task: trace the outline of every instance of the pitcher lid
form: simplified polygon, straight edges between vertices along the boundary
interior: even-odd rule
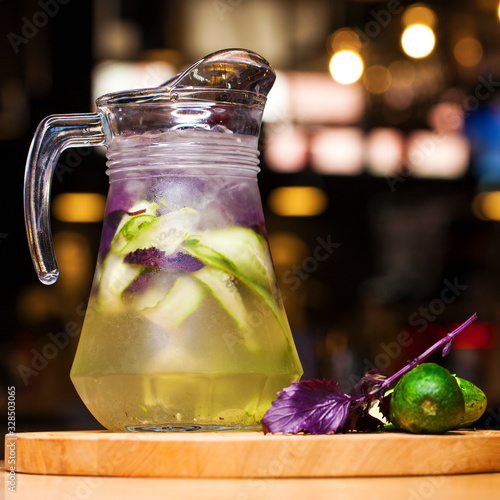
[[[264,106],[268,94],[274,83],[276,76],[274,70],[266,60],[256,53],[245,49],[225,49],[210,54],[200,59],[183,72],[169,80],[159,87],[118,92],[106,94],[98,98],[96,102],[98,107],[114,105],[141,104],[157,102],[202,101],[224,102],[253,106]]]

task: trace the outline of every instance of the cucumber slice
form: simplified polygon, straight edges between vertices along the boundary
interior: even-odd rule
[[[186,318],[198,308],[205,295],[205,289],[200,283],[189,276],[182,276],[177,278],[169,292],[153,307],[144,308],[140,311],[148,320],[156,324],[165,330],[180,326]]]
[[[130,220],[138,215],[155,216],[157,215],[157,211],[159,207],[158,203],[154,202],[150,202],[145,200],[141,200],[128,209],[124,214],[116,230],[115,236],[119,234],[125,224],[127,224]],[[129,215],[129,214],[139,213],[136,215]]]
[[[216,300],[235,322],[239,330],[243,332],[250,331],[247,312],[246,308],[234,282],[234,277],[220,269],[205,267],[200,270],[193,273],[191,275],[206,286]]]
[[[228,348],[233,351],[234,347],[243,344],[248,351],[252,352],[256,352],[262,349],[262,344],[258,339],[252,327],[249,322],[249,313],[235,284],[236,278],[220,269],[208,267],[205,267],[200,270],[192,273],[192,276],[199,280],[210,292],[215,299],[234,322],[240,332],[240,336],[230,331],[221,332]]]
[[[270,276],[269,271],[273,266],[266,249],[267,245],[263,238],[250,229],[238,227],[232,227],[215,230],[211,230],[187,239],[184,246],[184,250],[199,259],[208,266],[221,270],[233,276],[247,287],[264,301],[278,321],[284,332],[291,338],[291,332],[285,315],[273,296],[270,288],[275,282]]]
[[[209,230],[192,237],[186,241],[186,250],[207,264],[224,269],[231,273],[236,272],[239,276],[244,276],[246,280],[268,288],[271,282],[269,271],[272,265],[267,250],[267,245],[263,238],[250,229],[239,227],[231,227],[214,230]]]
[[[191,230],[195,227],[198,221],[198,213],[194,210],[186,208],[157,217],[153,215],[143,214],[134,216],[124,223],[111,242],[111,250],[104,261],[99,287],[100,305],[114,311],[119,311],[122,306],[122,293],[143,270],[143,266],[127,264],[123,260],[127,254],[141,248],[149,248],[154,246],[168,254],[175,252]]]
[[[127,253],[132,252],[138,249],[154,247],[165,252],[167,255],[175,252],[180,245],[197,226],[199,218],[198,212],[189,208],[185,208],[157,217],[153,217],[152,222],[141,225],[139,229],[127,243],[118,250],[122,253]]]
[[[132,292],[125,300],[127,304],[127,307],[130,307],[137,311],[141,311],[143,309],[155,307],[166,295],[165,283],[158,283],[155,276],[150,276],[147,284],[144,290]]]
[[[123,307],[122,296],[123,291],[137,278],[142,271],[142,267],[130,265],[123,262],[123,256],[113,253],[109,253],[104,262],[99,285],[99,295],[98,304],[101,309],[111,313],[120,312]]]
[[[140,232],[144,230],[158,218],[153,215],[148,215],[142,214],[140,215],[134,216],[123,224],[112,240],[111,245],[111,251],[117,253],[123,250],[129,242],[135,238]]]

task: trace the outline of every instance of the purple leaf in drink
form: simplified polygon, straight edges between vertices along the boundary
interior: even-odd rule
[[[103,225],[103,231],[101,239],[101,245],[100,258],[104,260],[109,251],[111,244],[111,242],[116,233],[116,231],[126,211],[120,210],[115,210],[106,214],[105,219]]]
[[[154,273],[152,272],[143,272],[132,281],[124,291],[123,293],[126,295],[130,293],[133,294],[141,293],[147,289]]]
[[[272,402],[272,406],[263,417],[262,422],[265,432],[297,433],[302,431],[314,434],[331,434],[343,427],[348,416],[352,398],[341,391],[337,383],[331,381],[314,379],[310,381],[293,382],[291,386],[278,393],[278,398]]]
[[[125,263],[147,267],[167,269],[177,271],[194,272],[204,267],[204,264],[197,258],[183,252],[179,252],[167,256],[165,252],[154,247],[143,249],[138,249],[127,254],[124,259]]]
[[[197,271],[204,267],[204,264],[200,260],[195,257],[185,253],[181,252],[177,252],[176,254],[169,255],[167,258],[167,263],[168,263],[165,267],[176,270],[180,271],[193,272]]]
[[[241,209],[243,208],[239,207],[234,212],[235,225],[245,227],[253,230],[259,234],[264,235],[266,234],[265,223],[264,218],[262,212],[247,208]]]
[[[138,249],[134,251],[127,254],[124,259],[124,262],[129,264],[140,265],[146,267],[164,267],[166,260],[165,252],[158,249],[154,247],[143,249]]]

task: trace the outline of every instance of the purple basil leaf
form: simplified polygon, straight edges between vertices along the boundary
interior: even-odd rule
[[[130,264],[139,265],[147,267],[163,267],[163,265],[166,260],[165,252],[158,249],[154,247],[143,249],[138,249],[134,251],[127,254],[124,259],[124,262]]]
[[[129,264],[140,265],[146,267],[163,268],[178,271],[194,272],[204,267],[204,264],[196,258],[188,254],[182,252],[178,252],[167,256],[164,251],[162,251],[154,247],[143,249],[138,249],[127,254],[124,259],[124,262]]]
[[[150,281],[154,273],[150,272],[143,272],[133,280],[124,291],[123,293],[126,294],[130,293],[134,294],[143,292],[148,288]]]
[[[451,341],[445,345],[442,352],[442,357],[446,357],[451,351],[452,343],[452,341]]]
[[[344,426],[341,432],[346,432],[354,430],[363,431],[371,431],[375,430],[382,425],[381,421],[368,413],[370,409],[377,397],[375,396],[368,396],[368,394],[379,387],[387,377],[383,369],[373,369],[366,372],[362,379],[352,388],[351,395],[357,402],[351,408],[348,417]]]
[[[362,379],[352,388],[351,393],[352,396],[356,396],[368,393],[377,388],[387,377],[385,371],[382,369],[373,369],[366,372]]]
[[[163,266],[180,271],[194,272],[199,270],[205,266],[200,260],[195,257],[188,254],[182,252],[178,252],[178,253],[167,256],[167,264]]]
[[[265,223],[263,215],[261,211],[258,211],[247,208],[248,209],[241,209],[241,207],[236,211],[235,218],[235,225],[242,226],[253,230],[259,234],[264,235],[266,234],[265,227]]]
[[[361,405],[352,409],[351,410],[347,419],[342,429],[344,433],[355,430],[358,431],[367,431],[372,432],[376,430],[383,425],[383,422],[368,413],[367,409],[363,409]]]
[[[111,242],[116,233],[116,231],[126,211],[120,210],[115,210],[106,214],[105,219],[103,225],[103,230],[101,238],[101,243],[100,258],[104,260],[109,251],[111,244]]]
[[[382,370],[370,370],[353,389],[351,397],[343,393],[336,382],[324,380],[316,380],[296,382],[278,394],[277,398],[262,420],[264,432],[279,433],[296,433],[302,431],[317,434],[327,434],[338,431],[345,432],[356,430],[374,430],[382,423],[367,413],[376,399],[380,401],[380,411],[389,422],[390,393],[384,396],[387,390],[404,375],[432,354],[443,348],[445,352],[449,352],[451,340],[477,319],[477,314],[473,315],[453,331],[433,345],[394,374],[387,378]]]
[[[312,434],[331,434],[343,427],[349,414],[352,398],[341,391],[337,383],[331,381],[314,379],[309,381],[295,382],[278,394],[278,398],[273,401],[272,406],[266,413],[262,420],[264,432],[268,433],[297,433],[301,431],[308,432]]]

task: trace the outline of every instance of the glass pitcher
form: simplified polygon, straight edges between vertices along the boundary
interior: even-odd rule
[[[25,182],[25,220],[32,258],[40,280],[49,285],[59,277],[50,232],[49,195],[52,174],[60,152],[70,146],[106,145],[110,183],[97,265],[84,323],[70,377],[87,408],[103,426],[112,431],[170,431],[258,429],[260,420],[278,391],[301,377],[302,370],[281,300],[269,250],[257,181],[258,165],[258,137],[267,94],[276,76],[266,60],[251,51],[225,50],[207,56],[161,87],[103,95],[97,101],[97,113],[51,116],[42,121],[34,137],[27,162]]]

